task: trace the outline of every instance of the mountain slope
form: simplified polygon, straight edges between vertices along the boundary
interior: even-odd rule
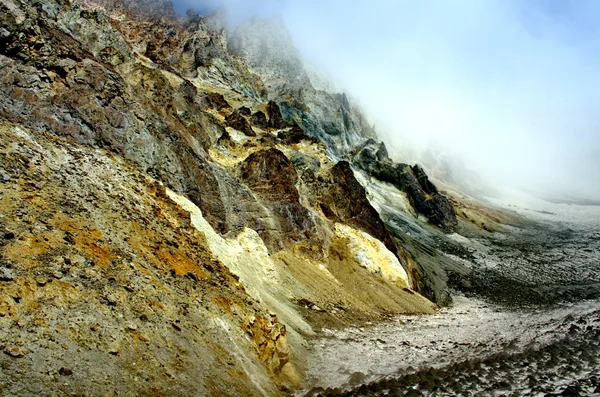
[[[303,92],[272,90],[267,71],[255,68],[230,48],[220,15],[179,17],[162,1],[94,1],[82,2],[1,0],[0,5],[0,180],[0,230],[0,288],[3,293],[0,342],[2,348],[0,386],[8,396],[45,393],[183,395],[276,395],[303,383],[303,355],[309,340],[321,327],[337,327],[380,319],[396,313],[432,313],[436,305],[419,294],[422,284],[414,258],[385,225],[350,163],[353,148],[374,134],[360,113],[344,96],[306,87]]]

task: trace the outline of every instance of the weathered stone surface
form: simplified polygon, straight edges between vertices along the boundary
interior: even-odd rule
[[[247,136],[252,137],[257,135],[253,130],[252,127],[244,116],[243,116],[236,110],[226,117],[225,121],[228,126],[237,130],[243,133]]]
[[[298,178],[294,165],[280,150],[274,148],[266,150],[262,150],[252,154],[245,159],[240,168],[242,181],[265,202],[278,224],[278,228],[286,243],[292,243],[323,244],[323,237],[319,230],[322,226],[312,213],[300,203],[300,195],[295,185]]]
[[[265,80],[266,96],[278,103],[284,119],[289,123],[295,123],[326,144],[333,153],[343,158],[352,147],[362,142],[366,138],[375,136],[374,130],[357,107],[352,105],[345,94],[335,93],[329,84],[305,69],[300,55],[294,46],[281,18],[256,18],[240,25],[231,35],[229,39],[230,48],[235,54],[244,58]]]
[[[213,108],[217,110],[230,109],[231,107],[230,105],[223,96],[222,94],[216,93],[208,93],[204,98],[208,105]]]
[[[202,67],[209,66],[214,59],[219,58],[227,58],[227,54],[224,48],[218,45],[215,40],[211,38],[210,40],[203,45],[196,48],[194,54],[194,61],[195,59],[194,67]]]
[[[280,320],[266,311],[267,306],[307,336],[313,331],[291,306],[282,308],[281,302],[310,295],[317,298],[329,325],[340,315],[348,325],[357,316],[371,320],[389,311],[431,311],[431,305],[422,298],[404,301],[409,294],[377,278],[377,286],[364,289],[357,285],[365,278],[377,276],[363,270],[315,204],[322,192],[335,217],[386,239],[361,192],[358,204],[347,199],[347,192],[332,187],[337,177],[350,190],[357,188],[347,169],[331,171],[324,147],[302,131],[333,137],[327,144],[340,143],[341,150],[352,144],[362,125],[346,97],[320,93],[307,86],[309,96],[294,98],[295,89],[275,98],[267,75],[257,75],[244,60],[232,56],[228,50],[223,15],[177,17],[169,3],[158,0],[87,0],[81,3],[0,2],[0,196],[4,239],[0,239],[0,256],[11,272],[0,285],[5,301],[0,303],[0,324],[17,356],[3,355],[0,383],[11,388],[11,393],[102,394],[113,389],[116,394],[213,395],[278,395],[282,376],[294,377],[293,355],[287,345],[287,331]],[[256,279],[245,285],[207,247],[216,240],[230,247],[257,249]],[[278,283],[281,279],[290,285],[261,302],[251,296],[258,284]],[[192,216],[173,201],[176,194],[191,202],[205,224],[202,233],[190,227]],[[248,136],[235,143],[239,136],[224,128],[224,124]],[[353,312],[338,310],[340,295]],[[281,133],[277,139],[273,130],[285,130],[294,122],[301,126]],[[288,145],[297,143],[307,153],[293,152]],[[257,137],[247,119],[263,131]],[[296,347],[304,340],[296,329]],[[52,363],[39,371],[35,363]],[[244,357],[243,369],[237,358],[240,351]],[[103,379],[98,391],[94,379]],[[305,178],[299,181],[295,166]]]
[[[265,115],[262,111],[258,111],[253,114],[251,118],[252,124],[253,124],[258,127],[263,129],[267,129],[269,126],[268,121]]]
[[[13,281],[15,277],[14,273],[13,271],[9,269],[4,267],[0,267],[0,281]]]
[[[3,333],[0,380],[6,393],[13,395],[69,394],[105,394],[108,388],[122,394],[163,394],[167,395],[220,394],[234,390],[236,394],[260,395],[266,391],[270,395],[279,395],[274,379],[290,358],[284,326],[258,302],[248,305],[250,297],[234,275],[207,249],[205,237],[191,226],[190,216],[166,195],[165,187],[120,157],[0,121],[0,168],[20,167],[20,180],[0,185],[2,226],[20,236],[0,245],[1,262],[11,264],[13,281],[0,283],[0,323]],[[248,338],[249,332],[270,337],[275,345]],[[246,356],[243,364],[234,359],[241,349]],[[134,382],[135,377],[142,377],[144,382]],[[92,379],[102,379],[100,385]],[[33,185],[43,179],[39,187]]]
[[[396,253],[397,249],[379,215],[367,199],[366,192],[362,186],[356,179],[348,161],[340,161],[330,171],[331,178],[329,184],[323,189],[319,200],[319,204],[324,214],[329,218],[355,227],[368,233],[383,242],[390,251]]]
[[[289,159],[294,165],[297,170],[309,170],[314,173],[318,171],[321,167],[321,163],[318,159],[305,154],[300,151],[291,151],[288,155]]]
[[[319,142],[317,138],[311,136],[306,134],[304,130],[300,127],[295,125],[288,130],[278,132],[277,137],[282,140],[284,144],[288,145],[297,144],[304,140],[314,143],[318,143]]]
[[[384,147],[377,145],[374,141],[370,141],[354,156],[353,163],[358,167],[379,180],[390,183],[407,194],[411,204],[416,211],[426,216],[429,222],[449,232],[453,231],[457,224],[456,213],[450,201],[438,191],[420,166],[416,165],[412,167],[408,165],[394,163],[388,158]]]
[[[253,153],[245,159],[241,166],[241,177],[244,182],[262,197],[269,201],[286,201],[297,202],[299,198],[298,192],[295,186],[297,179],[297,174],[293,165],[285,155],[279,149],[270,149]]]
[[[251,116],[251,110],[247,107],[243,106],[236,110],[242,115],[245,116]]]
[[[276,102],[270,101],[267,106],[267,112],[269,120],[268,123],[269,128],[276,129],[282,129],[288,126],[284,120],[279,107]]]

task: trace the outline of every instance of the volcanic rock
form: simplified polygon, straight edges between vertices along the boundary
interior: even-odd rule
[[[277,137],[282,140],[284,144],[288,145],[297,144],[301,142],[302,140],[306,140],[312,143],[319,143],[318,139],[308,135],[305,132],[300,126],[294,125],[291,129],[278,132]]]
[[[267,112],[269,119],[268,123],[268,127],[274,129],[282,129],[288,126],[284,120],[279,107],[277,103],[273,101],[270,101],[267,106]]]
[[[208,93],[204,98],[207,103],[210,107],[219,111],[225,109],[230,109],[231,107],[222,94],[216,93]]]
[[[273,148],[253,153],[244,160],[240,168],[242,181],[261,198],[265,201],[277,221],[281,235],[287,242],[298,242],[313,239],[320,239],[317,223],[314,217],[307,208],[300,204],[300,195],[295,185],[298,179],[296,169],[290,160],[278,149]]]
[[[269,128],[269,124],[267,119],[265,115],[262,111],[257,111],[252,115],[251,120],[252,124],[260,128],[265,129]]]
[[[388,157],[384,147],[378,145],[369,140],[365,145],[353,158],[353,164],[373,177],[382,181],[390,183],[400,190],[406,193],[413,208],[419,213],[425,215],[430,222],[448,232],[452,232],[458,224],[454,208],[449,200],[439,192],[420,166],[416,165],[412,167],[408,165],[393,163]]]
[[[325,215],[329,218],[355,227],[368,233],[372,236],[382,241],[390,251],[395,252],[398,250],[392,240],[391,236],[387,230],[378,213],[368,200],[365,190],[355,177],[350,165],[347,161],[340,161],[330,170],[331,182],[324,188],[320,197],[319,205]]]
[[[15,277],[14,273],[13,271],[9,269],[4,267],[0,267],[0,281],[13,281]]]
[[[256,136],[256,134],[253,130],[251,126],[245,117],[241,115],[238,111],[234,111],[234,112],[227,116],[225,120],[226,125],[239,131],[243,133],[247,136],[252,137]]]
[[[247,107],[243,106],[236,110],[242,115],[245,116],[250,116],[251,114],[251,110]]]

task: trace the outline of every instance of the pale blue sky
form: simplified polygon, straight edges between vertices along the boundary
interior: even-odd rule
[[[361,103],[389,146],[402,145],[407,137],[423,145],[434,144],[462,158],[485,177],[527,184],[538,184],[547,188],[566,187],[600,194],[600,1],[590,0],[372,0],[368,2],[341,0],[207,0],[195,3],[195,8],[210,9],[221,3],[227,6],[232,26],[254,14],[265,16],[280,14],[288,26],[295,44],[304,56],[327,73]],[[186,10],[183,2],[175,2],[182,12]]]

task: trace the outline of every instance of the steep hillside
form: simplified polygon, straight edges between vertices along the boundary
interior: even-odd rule
[[[159,0],[103,0],[69,1],[0,0],[0,291],[0,348],[0,390],[4,395],[64,394],[107,395],[280,395],[306,385],[306,353],[318,331],[373,322],[398,314],[430,313],[451,301],[450,288],[469,289],[471,270],[462,262],[473,255],[459,243],[461,236],[486,236],[517,219],[439,190],[420,166],[393,162],[358,107],[344,94],[315,88],[280,20],[252,20],[227,33],[222,14],[177,16],[170,3]]]
[[[439,302],[415,257],[382,219],[353,161],[354,150],[374,135],[358,109],[350,104],[345,95],[316,90],[306,79],[290,86],[285,73],[276,78],[250,58],[253,36],[228,38],[220,15],[177,17],[169,4],[158,1],[55,1],[1,0],[0,5],[0,228],[1,349],[0,389],[4,395],[63,394],[109,395],[275,395],[303,386],[304,353],[314,333],[324,327],[338,327],[381,319],[396,313],[432,313],[437,306],[419,292]],[[427,185],[416,171],[417,191]]]

